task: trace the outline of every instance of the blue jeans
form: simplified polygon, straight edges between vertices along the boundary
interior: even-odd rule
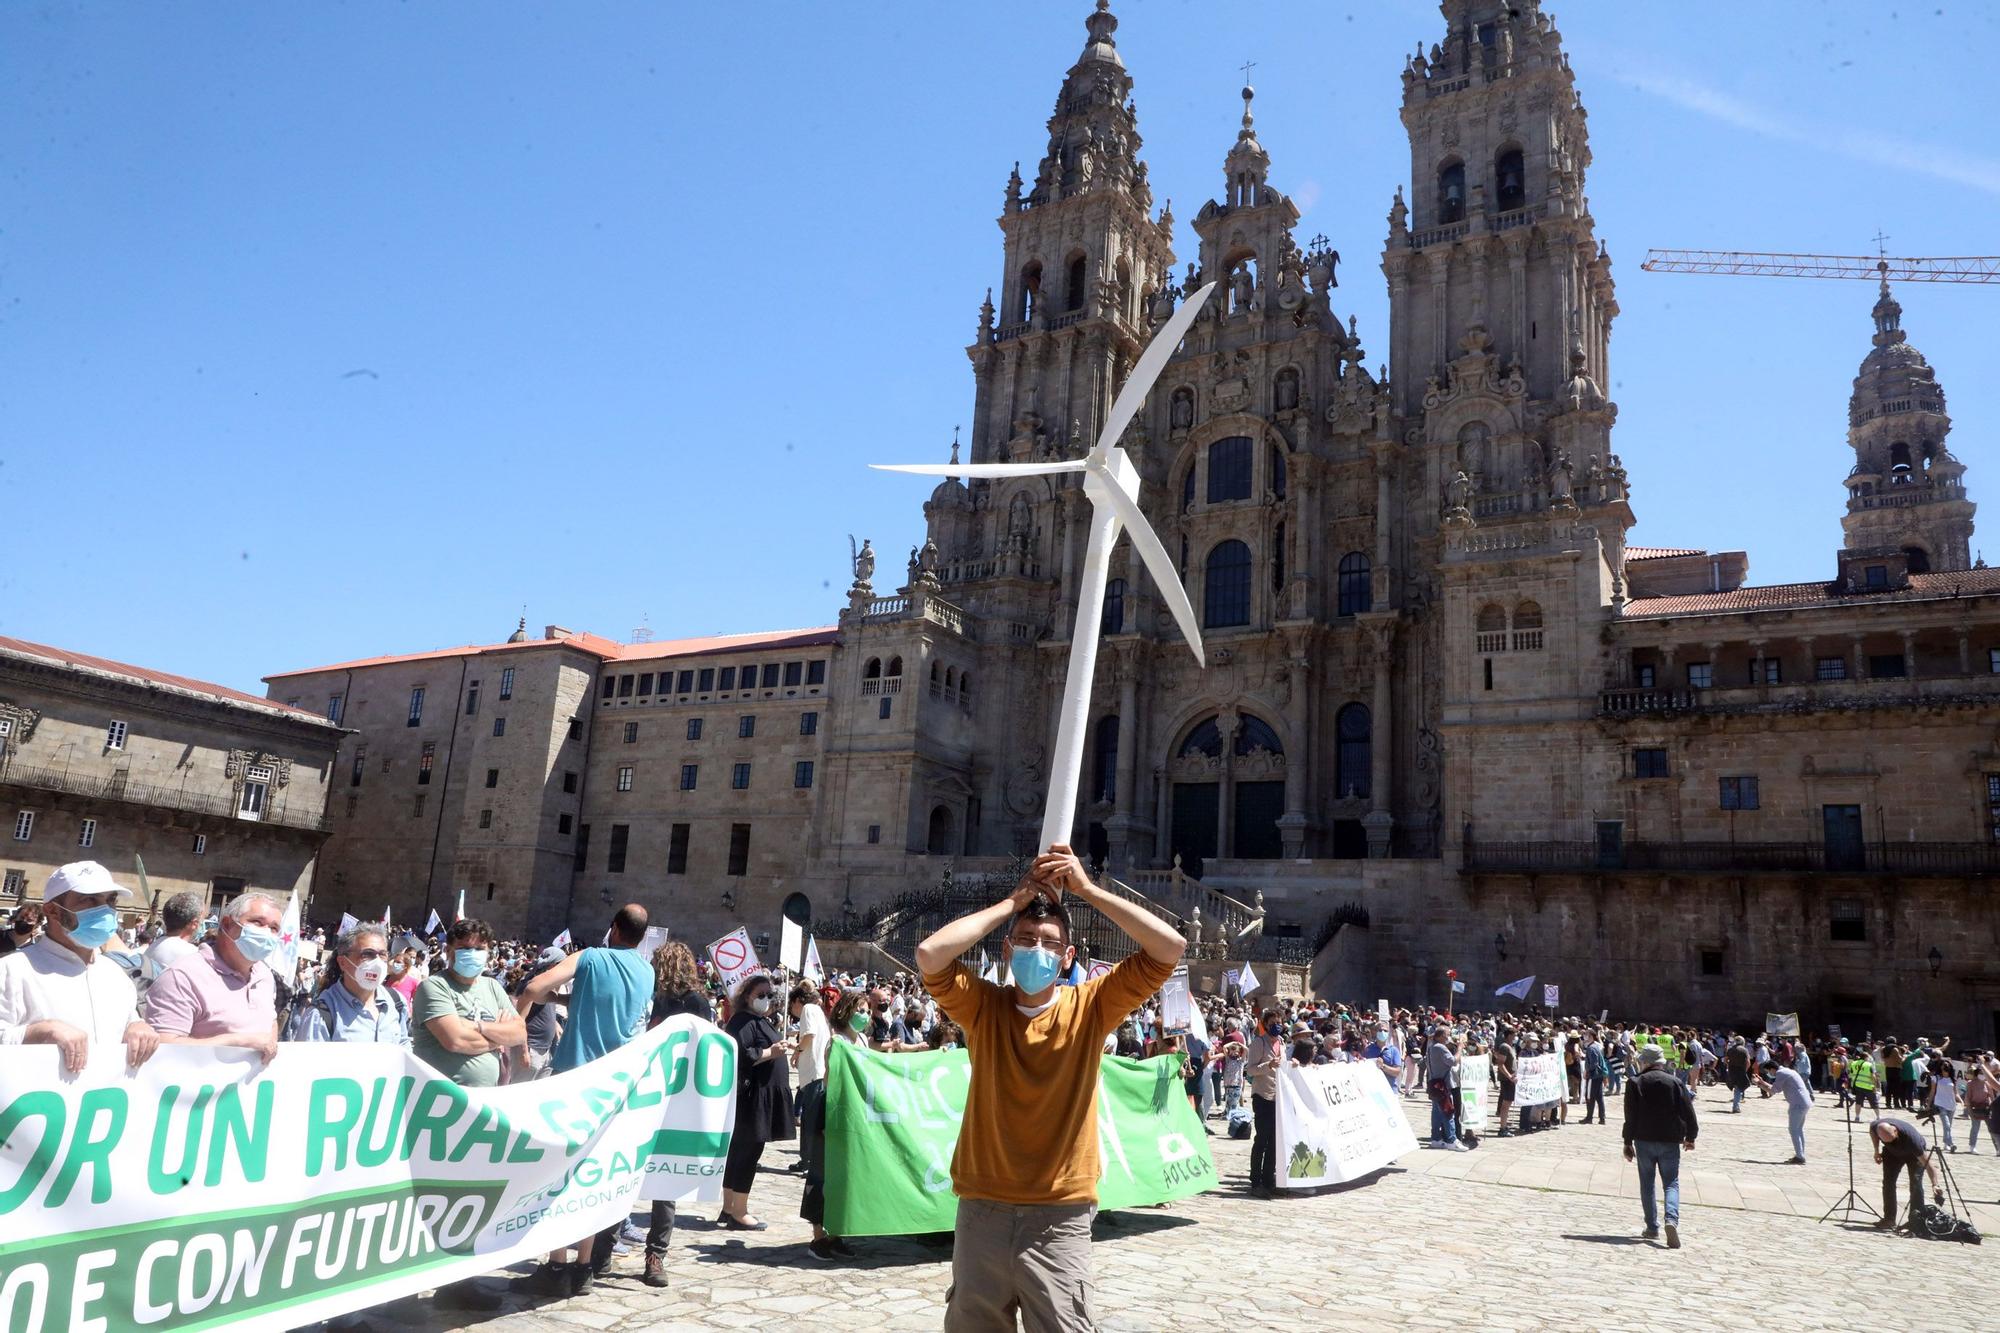
[[[1954,1134],[1955,1110],[1939,1107],[1937,1111],[1937,1121],[1941,1125],[1943,1144],[1948,1150],[1955,1151],[1956,1147]]]
[[[1801,1159],[1805,1159],[1805,1128],[1810,1107],[1809,1105],[1788,1106],[1788,1123],[1795,1156]]]
[[[1451,1103],[1448,1097],[1433,1097],[1431,1105],[1431,1142],[1456,1142],[1458,1137],[1456,1121],[1451,1110]]]
[[[1732,1092],[1731,1112],[1740,1112],[1740,1108],[1747,1090],[1747,1086],[1735,1088]]]
[[[1635,1141],[1634,1146],[1639,1174],[1641,1200],[1646,1230],[1658,1230],[1659,1220],[1656,1200],[1654,1175],[1656,1171],[1664,1185],[1665,1201],[1665,1222],[1677,1226],[1679,1218],[1679,1194],[1678,1181],[1681,1153],[1681,1144],[1672,1142]]]

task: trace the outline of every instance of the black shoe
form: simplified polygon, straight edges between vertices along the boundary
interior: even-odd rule
[[[642,1280],[645,1285],[652,1288],[665,1288],[670,1284],[665,1266],[665,1255],[648,1253],[646,1257]]]
[[[859,1255],[839,1237],[828,1237],[829,1243],[835,1255],[844,1258],[855,1258]]]
[[[1655,1227],[1647,1227],[1642,1232],[1642,1238],[1650,1240],[1657,1240],[1660,1236],[1660,1231]]]
[[[590,1263],[576,1263],[567,1266],[570,1270],[571,1281],[570,1292],[571,1296],[580,1296],[588,1294],[593,1290],[597,1272]]]
[[[1680,1249],[1680,1241],[1677,1223],[1666,1223],[1665,1229],[1667,1249]]]
[[[497,1310],[502,1303],[499,1293],[473,1279],[465,1279],[437,1289],[433,1296],[434,1304],[444,1309],[482,1311]]]
[[[719,1223],[723,1229],[742,1231],[761,1231],[767,1229],[768,1223],[761,1220],[753,1223],[744,1221],[725,1212],[719,1215]]]
[[[810,1258],[818,1262],[825,1263],[831,1262],[838,1257],[831,1244],[831,1238],[824,1238],[811,1241],[807,1247],[807,1253]]]
[[[510,1288],[537,1296],[557,1298],[565,1298],[570,1295],[571,1279],[568,1265],[544,1262],[530,1274],[509,1279]]]

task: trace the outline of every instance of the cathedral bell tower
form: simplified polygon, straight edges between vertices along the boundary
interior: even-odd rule
[[[1441,519],[1483,525],[1586,508],[1615,570],[1622,562],[1623,533],[1630,523],[1622,474],[1608,439],[1617,410],[1607,397],[1609,331],[1617,310],[1607,251],[1596,241],[1583,183],[1590,156],[1585,116],[1557,30],[1537,0],[1442,0],[1445,38],[1406,62],[1402,116],[1411,144],[1411,198],[1394,200],[1383,264],[1391,296],[1391,379],[1407,442],[1424,448]]]
[[[1847,511],[1842,520],[1844,543],[1849,551],[1900,549],[1906,555],[1908,573],[1964,570],[1970,567],[1974,504],[1968,499],[1963,479],[1965,468],[1945,445],[1951,424],[1942,390],[1924,356],[1907,342],[1901,324],[1901,309],[1884,278],[1874,310],[1873,346],[1860,365],[1850,402],[1848,437],[1857,459],[1845,482],[1848,493]]]

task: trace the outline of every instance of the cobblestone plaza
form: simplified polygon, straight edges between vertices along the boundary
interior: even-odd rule
[[[1696,1151],[1683,1157],[1681,1251],[1642,1239],[1636,1170],[1620,1158],[1620,1127],[1577,1124],[1520,1138],[1487,1138],[1470,1153],[1419,1150],[1355,1186],[1265,1202],[1246,1195],[1248,1141],[1211,1139],[1222,1188],[1160,1209],[1100,1215],[1094,1249],[1098,1325],[1105,1330],[1378,1328],[1526,1330],[1551,1327],[1683,1330],[1748,1322],[1796,1327],[1947,1328],[1965,1321],[1946,1304],[1884,1293],[1973,1292],[1990,1277],[1984,1248],[1876,1234],[1868,1217],[1819,1223],[1847,1186],[1843,1115],[1822,1095],[1809,1118],[1807,1166],[1790,1167],[1782,1100],[1748,1099],[1740,1116],[1727,1113],[1727,1092],[1713,1087],[1696,1095],[1702,1130]],[[638,1255],[623,1256],[589,1296],[532,1306],[511,1295],[503,1312],[462,1326],[441,1311],[412,1326],[371,1315],[378,1327],[481,1328],[496,1331],[738,1329],[759,1322],[800,1329],[938,1329],[950,1275],[949,1239],[855,1240],[860,1259],[826,1267],[808,1259],[791,1144],[769,1150],[752,1198],[772,1229],[745,1238],[715,1228],[705,1208],[683,1210],[670,1261],[672,1288],[655,1292],[637,1282]],[[2000,1225],[2000,1161],[1965,1153],[1966,1128],[1949,1160],[1982,1233]],[[1881,1181],[1859,1129],[1855,1139],[1855,1189],[1877,1205]],[[1418,1134],[1429,1127],[1425,1103],[1405,1103]]]

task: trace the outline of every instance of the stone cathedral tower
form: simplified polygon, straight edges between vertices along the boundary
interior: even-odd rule
[[[1924,356],[1907,342],[1901,324],[1901,309],[1884,279],[1874,311],[1873,345],[1855,377],[1849,412],[1849,440],[1857,459],[1847,478],[1848,502],[1842,524],[1845,546],[1851,551],[1899,549],[1906,555],[1908,573],[1969,569],[1974,506],[1965,493],[1964,467],[1945,444],[1951,423],[1945,408],[1945,396]]]

